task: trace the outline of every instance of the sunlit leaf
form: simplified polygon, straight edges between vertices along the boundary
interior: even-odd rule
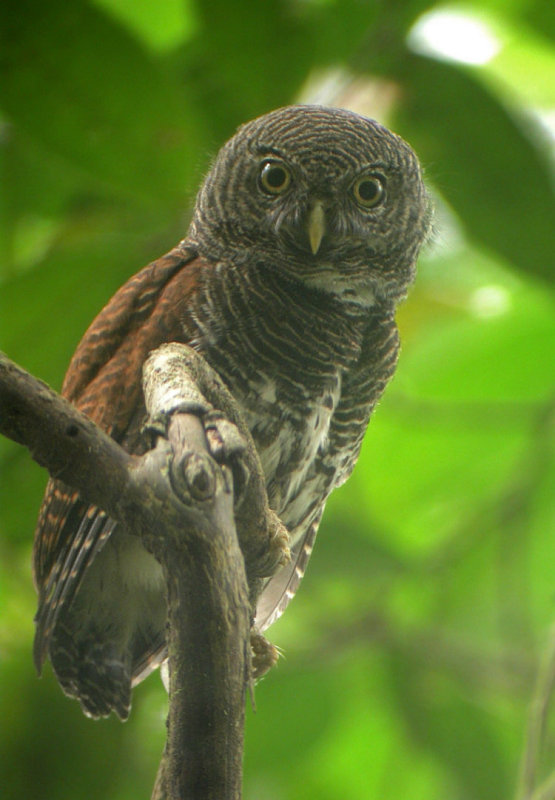
[[[442,191],[463,222],[469,237],[494,251],[519,269],[552,280],[553,226],[555,203],[550,164],[546,154],[534,138],[532,120],[526,120],[522,111],[512,110],[480,82],[477,75],[468,69],[414,55],[407,58],[402,70],[403,101],[398,114],[398,125],[418,151],[431,181]]]

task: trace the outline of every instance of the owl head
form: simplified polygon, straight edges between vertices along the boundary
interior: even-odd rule
[[[398,136],[376,122],[349,111],[318,106],[302,105],[281,108],[243,125],[221,149],[197,197],[189,235],[204,258],[230,265],[276,270],[285,278],[367,307],[377,302],[396,301],[403,296],[414,275],[415,262],[430,225],[430,206],[417,159],[411,148]]]

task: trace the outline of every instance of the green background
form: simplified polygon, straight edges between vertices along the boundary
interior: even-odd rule
[[[0,130],[1,184],[0,330],[2,350],[58,389],[71,353],[90,320],[127,277],[182,238],[196,187],[214,154],[238,124],[274,107],[309,98],[326,78],[329,102],[352,104],[396,129],[419,152],[437,207],[434,237],[420,261],[418,282],[398,313],[403,345],[398,373],[375,414],[355,474],[329,503],[306,579],[291,608],[269,633],[285,655],[256,691],[257,714],[248,711],[245,764],[245,800],[493,800],[554,798],[555,742],[549,704],[542,731],[538,714],[527,722],[534,692],[547,703],[554,671],[550,629],[555,616],[554,400],[555,326],[553,299],[554,206],[547,135],[535,112],[555,106],[555,21],[551,4],[542,0],[477,0],[457,7],[486,21],[502,46],[496,57],[479,67],[411,51],[406,39],[419,15],[440,7],[424,0],[258,0],[238,2],[181,0],[3,1],[2,11]],[[46,475],[22,449],[3,439],[0,443],[0,793],[4,799],[148,798],[163,742],[166,699],[156,674],[135,690],[131,720],[91,722],[58,688],[48,667],[39,682],[30,661],[35,600],[30,569],[31,539]],[[527,752],[527,778],[518,791],[520,763]]]

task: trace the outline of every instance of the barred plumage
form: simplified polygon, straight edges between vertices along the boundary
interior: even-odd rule
[[[148,446],[141,436],[144,408],[140,387],[142,366],[149,352],[165,341],[181,341],[197,349],[226,383],[245,417],[262,461],[270,505],[291,532],[292,561],[267,582],[258,604],[256,622],[262,631],[282,613],[303,577],[327,496],[351,474],[371,413],[395,368],[399,343],[393,313],[413,277],[416,257],[429,226],[429,209],[416,158],[405,142],[376,123],[346,111],[308,106],[282,108],[243,126],[220,152],[199,193],[188,237],[169,253],[131,278],[93,322],[73,357],[62,392],[134,454]],[[64,691],[80,699],[84,712],[96,717],[114,710],[123,718],[129,713],[130,688],[165,658],[164,628],[165,612],[161,569],[135,538],[124,533],[108,518],[58,481],[49,481],[35,539],[35,573],[39,596],[35,657],[39,669],[48,654]]]

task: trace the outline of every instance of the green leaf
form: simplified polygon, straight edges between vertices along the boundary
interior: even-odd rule
[[[171,203],[191,187],[202,138],[201,126],[184,90],[168,79],[129,33],[103,13],[77,0],[69,5],[61,0],[38,3],[27,0],[6,0],[3,6],[5,16],[1,46],[0,75],[3,86],[2,107],[10,119],[49,148],[71,161],[95,179],[144,202]]]
[[[103,9],[115,18],[120,20],[136,37],[154,51],[160,52],[172,49],[190,36],[196,24],[192,0],[92,0],[93,4]]]
[[[503,750],[495,717],[477,703],[466,697],[464,689],[460,689],[450,680],[435,672],[432,658],[429,670],[422,668],[417,661],[408,662],[406,654],[393,651],[390,664],[391,687],[398,700],[399,712],[404,716],[407,726],[416,745],[431,753],[451,772],[454,784],[450,795],[465,800],[504,800],[511,796],[512,770]]]
[[[398,109],[396,128],[408,138],[418,153],[430,179],[441,191],[462,220],[468,237],[486,246],[521,270],[552,281],[555,276],[553,268],[553,221],[555,217],[555,201],[547,153],[543,151],[534,124],[520,112],[510,111],[499,96],[483,85],[476,71],[411,54],[399,74],[403,84],[403,100]]]
[[[262,3],[236,2],[231,9],[227,0],[211,0],[211,3],[198,3],[196,10],[198,29],[197,36],[183,56],[187,78],[202,105],[209,108],[212,122],[216,124],[219,136],[226,137],[240,124],[264,112],[291,102],[310,68],[313,45],[313,34],[304,17],[294,5],[277,0],[266,0]]]
[[[525,3],[524,8],[523,19],[541,36],[552,42],[555,42],[555,17],[551,4],[542,0],[531,0],[531,2]]]
[[[426,328],[405,342],[396,379],[372,419],[359,463],[347,486],[357,500],[357,511],[368,508],[378,523],[373,534],[382,536],[389,547],[398,541],[405,552],[423,553],[457,528],[458,521],[469,518],[473,510],[496,493],[512,473],[530,434],[530,427],[552,394],[552,375],[544,366],[555,361],[555,330],[552,305],[541,294],[521,285],[510,297],[510,306],[499,316],[480,318],[470,314],[448,319],[430,319]]]

